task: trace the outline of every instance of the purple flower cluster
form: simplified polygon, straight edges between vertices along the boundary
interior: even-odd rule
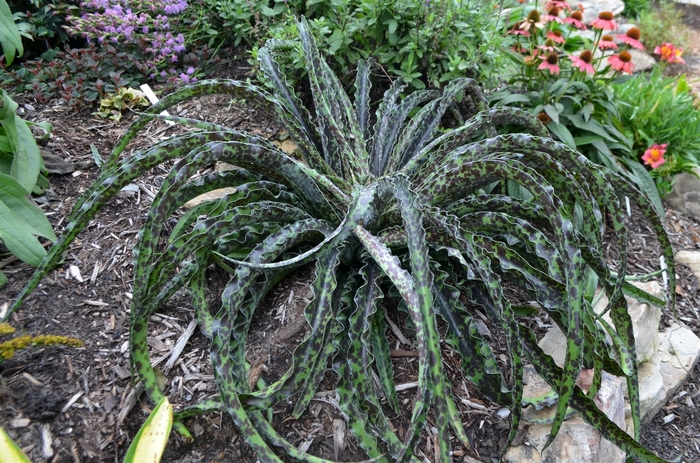
[[[93,41],[101,46],[111,45],[130,54],[132,59],[139,57],[143,59],[142,65],[153,76],[167,74],[164,70],[170,70],[173,64],[178,62],[178,56],[186,51],[185,38],[182,33],[171,32],[171,18],[183,12],[188,6],[187,0],[87,0],[81,3],[82,16],[68,16],[66,30],[72,35],[81,35],[89,41]],[[189,77],[192,73],[184,74]]]

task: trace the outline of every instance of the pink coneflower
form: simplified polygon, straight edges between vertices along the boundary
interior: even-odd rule
[[[515,52],[524,55],[528,53],[529,53],[529,49],[526,48],[521,45],[522,44],[516,43],[510,48]]]
[[[614,16],[612,12],[601,12],[596,20],[595,20],[590,24],[593,28],[605,30],[616,30],[618,27],[617,23],[613,20]]]
[[[585,30],[588,28],[582,23],[583,16],[582,11],[575,11],[571,13],[570,17],[564,18],[562,22],[573,25],[576,29]]]
[[[662,144],[660,145],[655,143],[647,149],[642,157],[645,165],[650,165],[653,170],[665,163],[664,156],[666,152],[666,148],[668,144]]]
[[[631,74],[633,70],[632,58],[630,52],[624,51],[616,55],[613,55],[608,58],[608,61],[613,69],[625,73]]]
[[[553,7],[555,7],[559,9],[560,10],[564,10],[571,11],[571,8],[568,2],[559,0],[551,0],[545,4],[545,9],[548,10]]]
[[[548,8],[546,14],[542,16],[542,19],[544,23],[554,21],[559,23],[563,23],[562,19],[559,16],[561,10],[557,7],[555,6],[551,6],[553,7]]]
[[[595,70],[592,65],[593,54],[589,50],[585,50],[578,56],[570,55],[569,58],[572,62],[572,66],[577,68],[581,71],[591,75],[595,74]]]
[[[602,50],[611,49],[617,50],[618,49],[618,45],[613,41],[613,37],[609,35],[606,35],[602,36],[598,43],[598,47]]]
[[[655,48],[654,53],[660,55],[660,59],[667,62],[671,64],[675,63],[684,64],[685,62],[681,57],[683,50],[682,48],[676,46],[671,43],[662,43],[662,45]]]
[[[547,39],[544,44],[537,47],[540,51],[545,52],[553,52],[556,50],[554,41],[550,39]]]
[[[521,29],[521,27],[523,23],[521,22],[517,22],[513,27],[513,28],[507,31],[507,34],[518,35],[522,35],[526,37],[528,37],[532,34],[526,30]]]
[[[628,45],[641,50],[644,50],[645,48],[639,40],[641,36],[640,29],[633,27],[628,30],[626,34],[621,34],[616,36],[616,39]]]
[[[554,43],[559,44],[563,44],[565,41],[564,37],[562,36],[562,32],[558,30],[554,30],[556,31],[547,31],[546,37],[554,42]]]
[[[527,31],[533,28],[543,28],[544,24],[541,21],[541,16],[537,10],[531,10],[528,15],[525,21],[521,22],[520,29]]]
[[[558,64],[559,60],[558,56],[555,52],[550,52],[541,64],[539,65],[538,70],[548,70],[550,73],[559,75],[560,69]]]
[[[524,56],[523,61],[524,59],[524,64],[527,66],[532,66],[537,63],[536,62],[536,58],[539,53],[539,49],[535,49],[534,51],[533,49],[533,54],[531,55]]]

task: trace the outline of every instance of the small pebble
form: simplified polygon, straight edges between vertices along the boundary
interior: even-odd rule
[[[498,416],[503,419],[507,418],[510,414],[511,413],[509,409],[504,407],[498,410],[497,413]]]
[[[10,424],[11,428],[17,429],[18,428],[23,428],[27,426],[32,422],[29,418],[16,418],[11,420]]]

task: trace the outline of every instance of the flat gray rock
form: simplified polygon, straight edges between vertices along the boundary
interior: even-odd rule
[[[644,51],[632,48],[627,51],[632,55],[633,71],[636,72],[641,72],[649,70],[655,66],[656,62],[655,58]]]
[[[585,0],[580,2],[574,1],[568,2],[574,5],[580,3],[584,6],[583,23],[588,24],[597,18],[601,12],[612,12],[616,17],[624,11],[625,3],[621,0]]]
[[[700,174],[700,168],[693,169],[694,174],[684,172],[675,176],[672,192],[662,199],[666,204],[672,208],[684,214],[692,216],[696,219],[700,220],[700,178],[696,175]]]

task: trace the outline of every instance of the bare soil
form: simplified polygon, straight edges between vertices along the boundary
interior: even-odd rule
[[[83,348],[55,347],[23,350],[0,365],[0,424],[35,462],[120,462],[139,427],[153,407],[144,397],[136,401],[128,357],[128,325],[132,284],[132,249],[149,204],[167,170],[157,170],[138,181],[134,192],[122,194],[99,213],[66,254],[64,263],[52,271],[11,321],[20,333],[69,335],[83,340]],[[131,121],[128,115],[119,124],[56,104],[40,108],[28,99],[22,103],[26,118],[51,122],[55,128],[45,150],[72,164],[76,171],[50,177],[51,187],[44,209],[59,234],[74,203],[98,175],[98,168],[91,164],[91,143],[105,156]],[[151,318],[150,337],[151,357],[165,373],[168,397],[177,408],[216,394],[207,339],[195,329],[184,352],[166,369],[174,345],[187,330],[193,318],[188,295],[181,291],[170,301],[166,311]],[[248,359],[255,374],[267,380],[277,378],[287,369],[293,349],[305,335],[302,310],[309,293],[310,270],[303,270],[283,281],[256,317],[251,333]],[[273,411],[275,428],[293,444],[323,458],[354,462],[367,458],[348,432],[343,446],[333,434],[342,418],[333,403],[334,376],[329,372],[321,388],[329,393],[320,393],[300,420],[291,419],[292,403],[279,403]],[[643,429],[642,443],[667,459],[683,454],[683,462],[700,462],[700,367],[696,367],[681,388],[656,418]],[[446,348],[443,353],[464,426],[473,444],[474,453],[454,444],[455,461],[496,462],[505,441],[510,424],[495,413],[503,407],[485,400],[459,373],[459,358]],[[226,414],[216,413],[185,420],[196,439],[188,444],[173,432],[163,462],[256,462],[256,458]],[[282,138],[280,128],[251,109],[223,98],[208,98],[176,107],[176,114],[198,117],[277,139]],[[400,435],[409,419],[417,370],[413,348],[391,336],[396,384],[405,387],[398,393],[403,413],[389,416]],[[662,328],[678,320],[700,336],[698,279],[682,264],[677,269],[678,319],[669,309],[663,311]],[[630,218],[631,245],[629,273],[646,274],[658,267],[658,245],[646,221],[637,212]],[[675,211],[667,209],[667,227],[675,250],[700,250],[700,223]],[[11,301],[32,275],[32,268],[7,258],[0,265],[10,280],[0,292],[0,306]],[[171,135],[176,129],[157,121],[129,150]],[[699,50],[687,50],[688,70],[698,77]],[[433,461],[433,440],[424,433],[420,447],[427,461]],[[225,276],[212,270],[208,278],[213,287],[225,284]],[[390,309],[389,316],[399,329],[405,331],[403,315]],[[225,76],[245,77],[246,67],[228,70]],[[79,268],[83,281],[77,281],[68,270],[70,264]]]

